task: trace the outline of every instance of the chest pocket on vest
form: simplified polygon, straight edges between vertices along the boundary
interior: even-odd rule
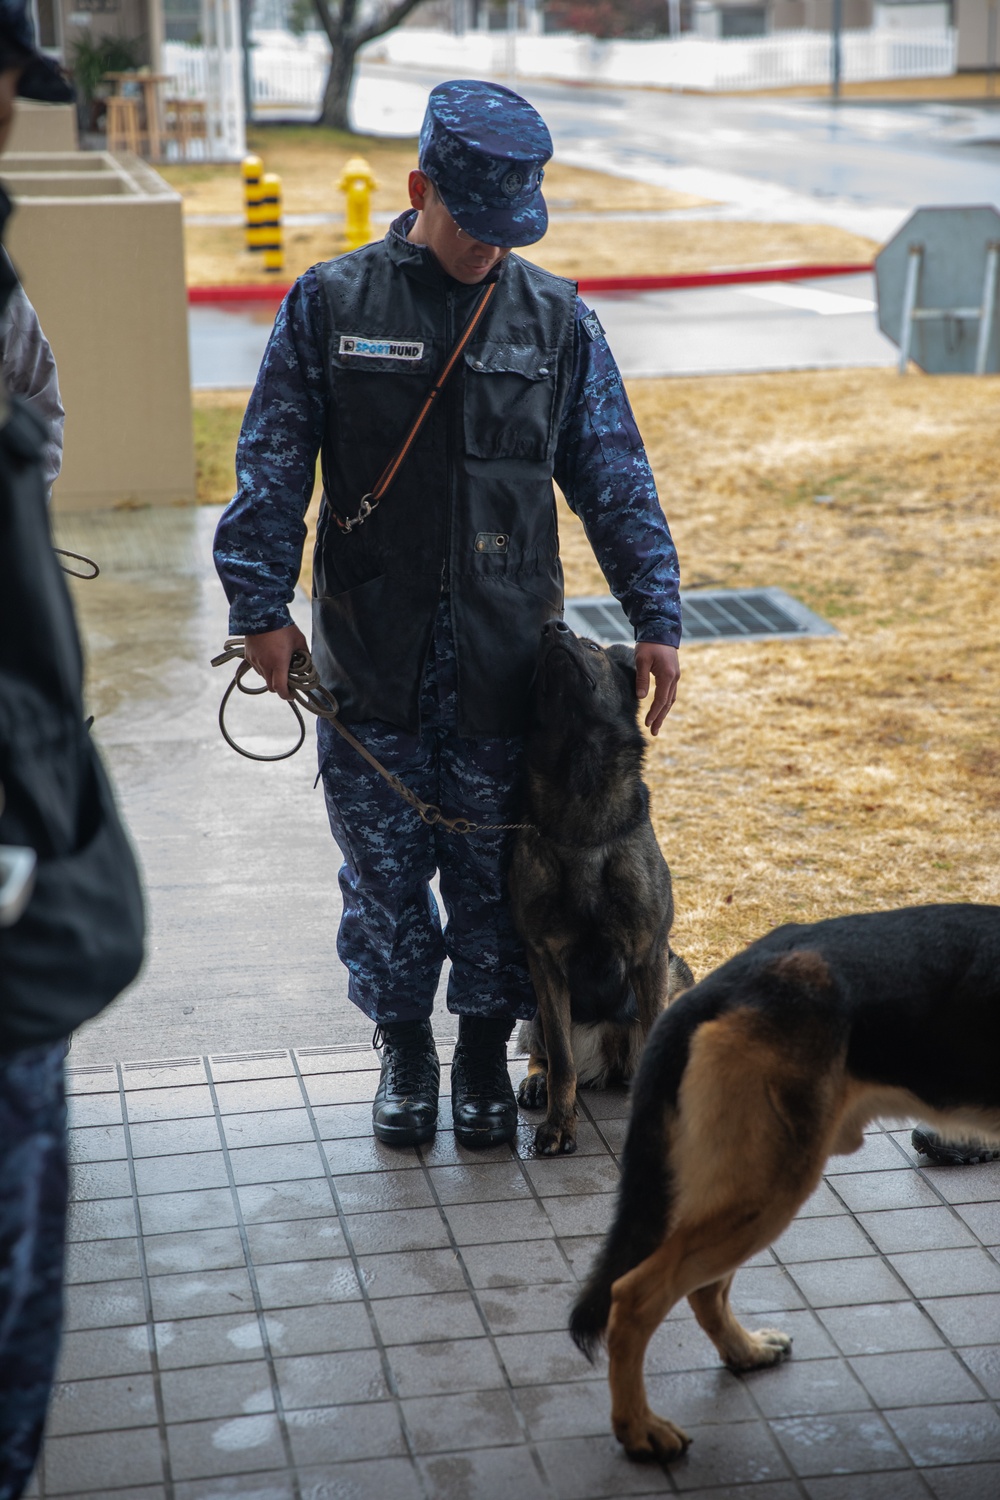
[[[483,459],[512,458],[533,461],[546,461],[550,451],[557,362],[555,352],[531,346],[484,342],[470,347],[465,353],[464,427],[466,454]]]

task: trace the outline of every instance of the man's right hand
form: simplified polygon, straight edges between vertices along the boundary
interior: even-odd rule
[[[295,650],[308,651],[308,642],[299,627],[293,623],[279,629],[245,636],[244,657],[266,683],[269,690],[277,693],[283,699],[288,700],[291,696],[288,686],[288,675],[291,658]]]

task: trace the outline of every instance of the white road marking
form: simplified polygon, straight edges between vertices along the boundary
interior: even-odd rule
[[[815,288],[798,286],[785,283],[776,283],[762,286],[738,286],[739,293],[756,299],[804,311],[809,311],[825,316],[874,312],[876,304],[873,300]]]

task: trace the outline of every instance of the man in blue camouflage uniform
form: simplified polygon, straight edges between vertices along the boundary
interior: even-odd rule
[[[238,492],[217,528],[216,563],[231,604],[230,629],[247,637],[246,654],[272,690],[287,698],[288,660],[307,643],[287,612],[299,570],[317,453],[322,453],[324,490],[314,566],[314,661],[356,737],[423,799],[479,824],[514,821],[529,687],[543,623],[563,610],[552,478],[582,521],[607,579],[635,628],[638,696],[656,690],[645,722],[657,733],[676,693],[680,631],[677,559],[636,425],[600,323],[569,284],[508,252],[542,238],[548,219],[539,184],[553,145],[543,121],[525,99],[495,84],[459,80],[432,90],[409,188],[411,211],[396,219],[383,242],[309,270],[292,288],[280,310],[247,410],[237,453]],[[452,1110],[458,1141],[474,1147],[511,1139],[517,1122],[505,1048],[515,1020],[534,1014],[535,998],[504,894],[502,831],[461,836],[426,825],[328,724],[319,723],[319,754],[329,819],[344,858],[339,952],[350,973],[350,998],[377,1023],[382,1042],[382,1074],[372,1113],[376,1138],[404,1146],[429,1139],[437,1124],[439,1069],[429,1018],[444,956],[451,960],[447,1007],[460,1018],[452,1073]],[[346,525],[409,430],[416,412],[490,283],[493,299],[387,495],[362,525]],[[437,870],[447,919],[443,932],[428,881]]]

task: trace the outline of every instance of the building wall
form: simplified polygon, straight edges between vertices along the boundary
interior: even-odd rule
[[[871,27],[873,20],[873,0],[842,0],[842,25],[844,29],[865,29]],[[810,29],[826,31],[831,30],[833,17],[833,0],[804,0],[805,26]]]
[[[958,50],[957,65],[959,70],[976,70],[993,67],[1000,68],[1000,7],[995,3],[991,6],[987,0],[955,0],[956,24],[958,32]],[[991,28],[991,11],[993,24]]]
[[[95,42],[104,36],[135,39],[140,42],[139,64],[149,64],[151,59],[149,40],[152,32],[149,0],[56,0],[61,52],[67,64],[71,63],[74,44],[84,36]]]
[[[772,0],[770,11],[770,30],[775,31],[780,31],[803,28],[805,24],[805,0]]]
[[[832,26],[833,0],[694,0],[692,11],[692,30],[703,35],[715,37],[755,32],[759,34],[801,29],[828,32]],[[948,0],[842,0],[842,25],[844,29],[866,29],[881,24],[896,29],[945,29],[950,23]],[[988,0],[953,0],[977,11],[971,25],[973,33],[982,32],[982,42],[973,43],[981,52],[985,46],[985,10]],[[740,17],[749,21],[753,12],[760,19],[758,24],[740,25]]]

